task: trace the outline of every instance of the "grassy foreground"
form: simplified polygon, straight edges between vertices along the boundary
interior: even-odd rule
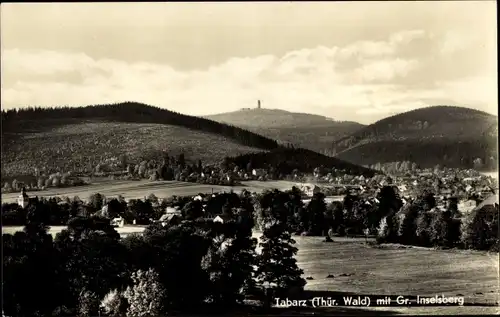
[[[361,315],[377,313],[390,314],[435,314],[446,315],[469,314],[499,314],[498,253],[494,254],[476,251],[436,250],[415,247],[405,248],[390,245],[379,247],[367,245],[364,239],[354,238],[335,238],[333,243],[323,243],[319,237],[295,237],[299,251],[297,257],[299,266],[303,269],[305,277],[311,277],[306,286],[306,299],[318,296],[359,295],[424,296],[444,295],[449,296],[465,296],[465,305],[461,307],[455,306],[438,307],[434,306],[422,307],[354,307],[308,308],[292,313],[292,309],[276,308],[266,314],[279,315],[309,315],[325,313],[329,314],[336,313],[344,315]],[[117,229],[122,236],[136,232],[142,232],[145,227],[129,226]],[[20,227],[3,227],[3,233],[12,233],[23,228]],[[50,232],[54,235],[65,227],[51,227]],[[261,233],[255,232],[254,236],[259,237]],[[251,312],[240,312],[246,314]]]

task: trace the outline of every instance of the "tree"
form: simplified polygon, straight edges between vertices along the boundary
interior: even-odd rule
[[[240,219],[236,222],[221,224],[216,224],[212,229],[210,235],[214,237],[212,245],[203,261],[205,269],[209,275],[211,285],[210,292],[210,298],[213,303],[228,308],[233,306],[238,303],[242,303],[245,295],[255,290],[255,284],[253,278],[256,248],[257,240],[252,238],[251,221],[252,215],[247,213],[245,210],[240,210]]]
[[[353,211],[354,205],[357,199],[358,198],[348,193],[344,196],[342,207],[343,205],[343,209],[344,217],[343,215],[344,220],[344,224],[347,225],[356,217],[354,217],[354,213]]]
[[[415,204],[410,204],[404,209],[404,213],[400,214],[402,215],[401,227],[400,225],[399,231],[400,241],[402,244],[413,245],[417,243],[416,230],[417,230],[416,221],[421,211],[420,206]]]
[[[473,164],[475,169],[481,169],[483,167],[483,163],[482,159],[478,157],[474,159]]]
[[[458,198],[456,197],[450,197],[448,200],[447,208],[450,212],[452,218],[459,217],[460,215],[460,213],[458,209]]]
[[[37,188],[40,189],[45,185],[45,179],[43,177],[39,177],[37,180]]]
[[[294,186],[290,189],[292,190],[288,191],[289,197],[289,201],[287,202],[288,214],[287,225],[291,233],[292,232],[296,232],[300,233],[305,230],[309,229],[309,225],[307,216],[307,212],[304,207],[304,204],[302,200],[301,193],[300,189]],[[301,229],[300,226],[301,216],[306,223]]]
[[[78,308],[79,316],[84,317],[96,316],[98,312],[99,306],[99,298],[97,294],[91,291],[85,290],[85,289],[81,291],[79,298],[79,306]]]
[[[96,211],[100,210],[103,206],[105,198],[102,194],[98,193],[94,193],[96,194],[92,194],[89,198],[89,206],[90,206]]]
[[[384,186],[380,191],[377,197],[379,201],[378,212],[377,211],[378,220],[385,216],[394,215],[403,205],[401,200],[399,196],[395,190],[393,186]]]
[[[127,300],[129,305],[127,311],[127,316],[134,317],[140,317],[159,316],[164,312],[163,301],[165,300],[166,294],[164,289],[160,282],[159,275],[153,268],[146,271],[139,270],[133,273],[131,277],[133,281],[133,286],[129,286],[124,293],[124,296]]]
[[[119,156],[119,167],[124,168],[128,166],[128,159],[126,154],[123,154]]]
[[[177,162],[181,169],[184,169],[186,166],[185,156],[184,153],[180,153],[178,157]]]
[[[430,246],[431,244],[431,235],[429,227],[430,229],[431,219],[432,221],[431,215],[427,212],[421,212],[417,217],[416,221],[415,222],[416,229],[415,233],[418,245],[423,246]]]
[[[65,186],[67,186],[69,181],[68,179],[68,175],[66,174],[62,175],[62,176],[60,180],[60,185]]]
[[[464,248],[480,250],[491,250],[493,251],[498,250],[499,242],[498,229],[499,227],[498,205],[494,206],[484,207],[478,210],[475,210],[465,215],[462,225],[462,234],[461,238]]]
[[[147,200],[153,205],[151,206],[155,206],[159,205],[159,200],[157,196],[153,194],[150,194],[147,198]]]
[[[127,266],[124,246],[119,243],[120,236],[109,223],[109,221],[100,221],[94,218],[84,219],[71,219],[67,228],[56,235],[55,244],[61,263],[58,276],[55,282],[65,286],[64,300],[68,307],[75,307],[82,290],[88,291],[97,294],[99,300],[112,289],[121,287],[127,279],[125,275]]]
[[[397,241],[398,231],[397,221],[394,213],[391,213],[386,216],[382,218],[379,225],[377,235],[377,242],[382,243],[392,243]]]
[[[429,211],[435,207],[436,205],[436,200],[434,195],[431,191],[425,190],[417,197],[416,202],[416,204],[420,205],[420,208],[424,211]]]
[[[15,178],[12,182],[12,186],[11,186],[14,191],[18,191],[19,189],[19,183]]]
[[[207,298],[209,281],[207,274],[202,267],[202,259],[207,253],[210,243],[210,239],[202,232],[196,228],[194,223],[187,223],[178,226],[164,227],[154,225],[150,225],[143,234],[147,246],[150,250],[149,257],[144,259],[148,263],[149,267],[156,269],[159,274],[161,282],[165,289],[167,297],[164,303],[170,309],[183,309],[197,307]],[[196,285],[195,289],[190,285]]]
[[[182,213],[187,220],[195,220],[203,216],[203,207],[201,201],[197,200],[195,200],[188,202],[182,209]]]
[[[31,223],[21,232],[17,232],[13,235],[4,234],[2,238],[3,251],[2,292],[2,308],[7,316],[29,317],[34,316],[48,316],[59,304],[59,297],[63,293],[58,284],[54,282],[56,278],[56,271],[58,264],[57,252],[53,248],[52,237],[42,224]],[[46,291],[47,285],[51,285],[51,292]]]
[[[154,215],[154,210],[150,201],[146,200],[147,201],[143,201],[138,199],[136,200],[134,199],[129,201],[129,209],[130,217],[135,219],[137,220],[137,224],[149,224],[149,219],[153,217]]]
[[[10,184],[7,182],[5,182],[3,188],[8,191],[12,190],[11,184]]]
[[[298,266],[295,257],[298,249],[292,245],[296,243],[292,238],[286,224],[287,214],[286,216],[285,197],[282,192],[277,191],[265,193],[260,202],[264,212],[264,226],[260,245],[263,249],[257,259],[257,268],[256,277],[257,281],[260,285],[274,289],[278,295],[283,295],[288,290],[297,288],[302,290],[306,283],[301,276],[303,272]]]
[[[134,172],[134,170],[131,164],[128,164],[127,167],[127,174],[131,176],[133,176]]]
[[[145,176],[147,167],[146,166],[147,162],[143,161],[144,162],[141,162],[138,168],[137,173],[140,176],[138,177],[144,178]]]
[[[434,215],[431,221],[430,227],[431,243],[436,246],[451,247],[453,246],[455,242],[450,235],[451,231],[451,226],[452,218],[450,209],[449,210],[441,211]]]
[[[308,212],[310,213],[312,217],[310,226],[309,231],[314,235],[325,235],[325,214],[326,210],[325,195],[319,192],[314,194],[312,198],[307,207]]]
[[[332,202],[333,216],[333,223],[332,228],[335,233],[342,235],[344,234],[343,228],[345,227],[344,223],[344,212],[343,207],[341,202]]]
[[[107,205],[107,209],[109,218],[111,219],[115,218],[119,216],[124,216],[126,209],[126,203],[124,202],[120,202],[118,199],[115,198],[111,199]]]

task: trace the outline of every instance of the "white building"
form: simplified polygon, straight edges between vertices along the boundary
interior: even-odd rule
[[[257,177],[265,175],[265,170],[263,169],[253,169],[252,171],[252,175]]]
[[[124,217],[123,219],[120,215],[120,217],[115,218],[111,220],[111,225],[114,226],[119,227],[123,227],[124,225]]]

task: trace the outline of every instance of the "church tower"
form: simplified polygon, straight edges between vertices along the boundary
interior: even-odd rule
[[[261,100],[258,100],[258,105],[257,109],[261,109]]]
[[[29,198],[26,192],[25,186],[24,188],[23,186],[21,193],[18,197],[17,201],[19,206],[23,208],[27,208],[26,207],[29,203]]]

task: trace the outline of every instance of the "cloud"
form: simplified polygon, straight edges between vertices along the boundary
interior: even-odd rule
[[[204,69],[186,71],[176,70],[168,65],[148,62],[130,63],[114,59],[95,59],[85,54],[66,51],[8,49],[2,50],[2,108],[30,105],[80,105],[108,103],[129,100],[144,102],[188,114],[202,115],[255,106],[257,98],[263,100],[264,107],[322,114],[341,120],[353,120],[369,123],[395,113],[429,105],[435,101],[450,100],[487,110],[496,109],[496,74],[478,63],[467,59],[476,42],[469,40],[460,41],[461,33],[429,34],[421,30],[405,30],[376,41],[359,41],[340,47],[317,47],[291,51],[282,56],[266,55],[251,57],[236,57]]]

